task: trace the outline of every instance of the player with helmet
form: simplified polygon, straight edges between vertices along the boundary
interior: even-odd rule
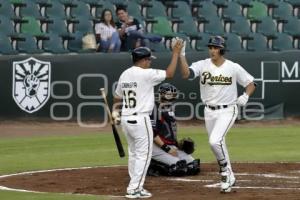
[[[159,96],[159,102],[157,102],[155,107],[150,117],[151,119],[154,136],[154,142],[153,146],[152,159],[148,171],[148,175],[156,176],[161,175],[172,176],[195,175],[200,172],[200,160],[198,159],[195,160],[191,155],[194,151],[194,144],[193,140],[189,138],[185,138],[178,142],[177,137],[177,126],[175,116],[173,109],[173,103],[177,98],[177,91],[176,87],[168,83],[164,83],[159,86],[158,92]]]
[[[150,49],[146,47],[140,47],[133,50],[132,55],[133,66],[125,70],[120,77],[115,92],[114,103],[112,115],[115,121],[120,118],[118,113],[119,105],[122,104],[121,117],[121,124],[127,140],[128,146],[128,170],[130,178],[130,181],[127,188],[126,198],[148,198],[152,196],[152,194],[143,188],[144,182],[151,159],[153,142],[153,132],[151,126],[150,115],[154,107],[154,86],[159,84],[167,78],[172,78],[176,70],[177,62],[183,44],[183,40],[178,40],[172,50],[172,56],[171,61],[166,70],[150,69],[151,59],[155,58],[152,54]]]
[[[225,136],[234,123],[238,113],[237,105],[240,106],[245,106],[248,101],[249,97],[255,90],[254,78],[243,68],[240,65],[229,60],[224,57],[226,47],[224,38],[220,36],[213,36],[209,39],[208,46],[208,50],[210,58],[196,62],[189,67],[185,57],[184,46],[182,49],[180,59],[182,78],[191,80],[200,77],[200,90],[202,102],[205,104],[204,112],[205,124],[209,139],[209,143],[219,165],[221,178],[221,192],[230,192],[236,180],[232,168],[230,161],[227,147],[225,141]],[[241,96],[237,97],[237,83],[244,87],[245,91]]]

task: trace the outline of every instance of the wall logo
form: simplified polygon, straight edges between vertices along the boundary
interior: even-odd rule
[[[50,91],[51,69],[51,63],[47,62],[41,61],[32,57],[22,61],[13,62],[13,98],[19,107],[23,110],[29,113],[35,112],[42,108],[48,100],[50,96]]]

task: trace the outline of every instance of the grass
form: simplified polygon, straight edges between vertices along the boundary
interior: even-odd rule
[[[15,192],[7,191],[0,191],[0,194],[1,200],[104,200],[108,198],[90,195],[83,195],[85,196],[68,194],[63,194],[39,193],[35,194],[31,193]]]
[[[85,133],[78,135],[43,136],[10,138],[0,138],[0,175],[25,171],[71,167],[115,165],[127,165],[127,158],[119,158],[117,153],[112,134],[98,134]],[[300,127],[290,125],[290,126],[265,127],[241,128],[232,128],[226,138],[232,162],[300,162],[300,156],[299,146],[300,136]],[[187,128],[179,127],[179,138],[188,136],[194,139],[196,143],[196,150],[194,157],[201,159],[201,162],[216,162],[208,144],[208,137],[203,128]],[[55,194],[40,194],[0,191],[0,199],[3,200],[30,200],[49,200],[59,200],[80,199],[85,200],[96,199],[96,196],[83,196]],[[123,144],[126,144],[123,136],[122,138]]]

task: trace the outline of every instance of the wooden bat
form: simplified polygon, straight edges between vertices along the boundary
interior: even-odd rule
[[[103,98],[106,106],[105,105],[108,114],[109,120],[111,124],[114,137],[114,138],[118,151],[120,157],[125,157],[125,154],[122,143],[121,144],[121,140],[116,127],[113,118],[112,120],[112,115],[107,101],[105,92],[104,88],[101,88],[100,91]]]

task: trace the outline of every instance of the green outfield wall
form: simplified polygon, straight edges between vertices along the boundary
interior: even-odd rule
[[[131,65],[131,58],[129,52],[119,54],[88,54],[66,55],[34,55],[0,56],[0,94],[1,98],[0,109],[0,117],[16,119],[31,118],[49,118],[55,121],[61,121],[76,120],[87,126],[88,119],[100,119],[98,126],[102,126],[106,119],[105,117],[104,104],[99,92],[99,88],[105,88],[108,94],[109,102],[111,102],[115,85],[121,72]],[[249,52],[245,53],[227,53],[227,58],[242,65],[248,72],[254,76],[257,84],[257,90],[247,106],[240,109],[240,117],[249,120],[272,119],[280,119],[286,117],[300,115],[300,94],[299,62],[300,54],[299,50],[281,53],[274,52],[266,53]],[[196,118],[203,119],[203,104],[201,103],[198,80],[189,81],[181,79],[178,69],[174,80],[168,81],[175,85],[180,91],[178,100],[175,104],[177,119],[186,120]],[[170,60],[170,53],[156,53],[157,59],[153,61],[153,68],[165,69]],[[206,58],[206,53],[193,52],[187,54],[189,63]]]

